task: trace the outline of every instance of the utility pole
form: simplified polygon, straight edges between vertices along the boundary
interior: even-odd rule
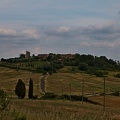
[[[63,83],[62,85],[62,96],[63,94]]]
[[[82,104],[83,106],[84,96],[84,80],[83,78],[82,85]]]
[[[106,95],[105,90],[105,77],[104,80],[104,90],[103,97],[104,95],[103,100],[103,111],[105,111],[105,93]]]
[[[70,101],[71,99],[71,82],[69,86],[70,92]]]
[[[53,73],[53,62],[51,60],[50,64],[51,62],[52,71],[52,75]]]

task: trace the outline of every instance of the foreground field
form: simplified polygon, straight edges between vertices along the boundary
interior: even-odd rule
[[[116,108],[106,108],[106,112],[103,112],[103,108],[102,106],[98,106],[86,103],[84,103],[82,107],[81,102],[74,102],[68,101],[62,100],[64,101],[56,100],[30,100],[26,99],[22,100],[15,99],[11,101],[11,105],[10,112],[9,111],[6,115],[5,113],[4,116],[5,120],[15,119],[17,115],[19,118],[23,118],[29,120],[119,120],[120,116],[120,109]]]
[[[102,106],[98,106],[86,103],[85,102],[83,106],[82,107],[81,102],[74,102],[63,100],[64,101],[56,100],[58,101],[52,100],[31,100],[26,99],[22,100],[15,99],[11,101],[10,109],[8,111],[1,113],[2,115],[0,116],[1,120],[119,120],[120,116],[120,109],[116,108],[106,108],[106,112],[103,112],[103,108]]]
[[[119,120],[120,116],[120,97],[110,96],[106,96],[106,110],[104,113],[102,105],[95,105],[87,103],[83,103],[79,102],[62,100],[39,100],[41,99],[33,100],[29,100],[27,95],[28,93],[28,87],[29,79],[32,78],[34,83],[34,95],[38,95],[39,99],[41,95],[40,86],[40,78],[43,74],[34,73],[26,71],[18,70],[20,71],[1,67],[0,70],[0,88],[7,92],[7,94],[11,97],[12,97],[10,105],[9,110],[4,112],[0,112],[1,116],[1,120],[15,120],[18,116],[25,119],[30,120]],[[84,94],[91,93],[89,94],[98,93],[102,93],[103,91],[103,78],[96,78],[95,76],[91,76],[83,73],[59,73],[58,71],[58,73],[48,76],[45,82],[46,84],[46,91],[49,92],[53,92],[59,94],[74,94],[81,95],[82,82],[84,78]],[[120,90],[120,80],[117,78],[113,78],[114,72],[111,72],[107,78],[106,79],[106,92],[109,92],[113,90]],[[25,99],[21,100],[22,99],[17,99],[17,97],[14,92],[15,86],[18,80],[18,79],[22,79],[24,82],[27,88],[26,95]],[[103,104],[103,96],[92,96],[88,98],[92,100],[93,100],[102,104]]]

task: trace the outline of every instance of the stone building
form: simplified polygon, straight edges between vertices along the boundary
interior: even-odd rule
[[[27,51],[26,52],[25,58],[30,58],[30,53],[31,52]]]

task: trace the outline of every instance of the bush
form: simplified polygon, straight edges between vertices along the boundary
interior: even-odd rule
[[[82,101],[82,96],[75,95],[71,95],[71,100],[76,101]],[[83,101],[87,102],[88,100],[88,98],[83,96]]]
[[[113,94],[115,96],[119,96],[120,94],[120,92],[116,90]]]
[[[54,99],[59,95],[57,95],[53,93],[48,92],[44,94],[41,98],[42,99]]]
[[[17,112],[14,110],[12,114],[13,118],[13,120],[26,120],[26,116],[24,115],[22,115],[18,112]]]
[[[94,75],[97,77],[104,77],[109,73],[107,72],[106,72],[98,70],[99,71],[94,71]]]
[[[33,99],[37,99],[38,97],[38,95],[34,95],[33,98]]]
[[[0,109],[3,110],[7,109],[8,105],[9,105],[10,99],[7,95],[6,92],[5,92],[2,90],[0,90]]]
[[[87,71],[88,69],[88,65],[85,63],[80,63],[78,67],[79,70],[83,71]]]
[[[64,94],[60,96],[59,95],[58,99],[62,99],[75,101],[82,101],[82,96],[74,95],[70,95]],[[87,102],[88,100],[88,98],[87,97],[83,97],[83,101]]]
[[[60,96],[57,98],[60,99],[70,100],[70,96],[66,94],[64,94]]]
[[[74,95],[70,95],[64,94],[59,96],[53,93],[46,92],[48,93],[44,93],[46,94],[42,96],[41,99],[62,99],[76,101],[82,101],[82,96]],[[87,97],[83,97],[83,101],[87,102],[88,100],[88,98]]]
[[[120,78],[120,73],[117,73],[115,76],[115,77]]]

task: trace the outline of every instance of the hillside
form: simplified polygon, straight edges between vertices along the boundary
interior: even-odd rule
[[[120,62],[115,60],[109,59],[104,56],[97,57],[97,56],[90,55],[70,54],[57,54],[51,53],[46,56],[40,55],[42,56],[32,56],[28,58],[21,57],[15,58],[4,59],[4,58],[1,59],[0,64],[1,67],[5,67],[14,69],[25,70],[31,71],[39,73],[44,73],[49,72],[50,74],[58,72],[60,69],[69,66],[67,67],[71,66],[71,67],[68,72],[74,73],[78,73],[82,71],[86,73],[91,75],[95,75],[99,77],[104,77],[108,75],[108,71],[114,71],[119,72],[120,70]]]
[[[113,120],[114,119],[119,120],[120,110],[120,97],[108,95],[106,95],[106,113],[104,114],[103,110],[103,106],[99,105],[89,104],[91,103],[84,103],[82,106],[81,102],[70,101],[64,100],[29,100],[27,95],[28,93],[28,87],[29,79],[31,78],[33,79],[34,87],[34,95],[38,95],[38,98],[42,95],[40,89],[39,82],[40,84],[40,77],[43,75],[39,73],[34,73],[29,71],[12,69],[1,67],[0,68],[0,88],[6,91],[8,95],[12,97],[10,105],[10,112],[8,116],[3,115],[8,119],[7,117],[12,118],[14,109],[19,113],[19,116],[23,115],[24,117],[25,115],[27,120],[37,120],[35,119],[42,120],[46,119],[55,120],[55,119],[62,120],[70,119],[79,120],[81,119],[86,120],[91,119],[98,120],[109,119]],[[85,83],[84,84],[84,93],[87,97],[88,93],[102,93],[103,91],[103,78],[94,76],[95,75],[90,75],[83,72],[75,73],[70,73],[68,72],[71,67],[64,67],[57,72],[50,76],[48,76],[45,82],[46,84],[46,92],[53,92],[57,94],[62,94],[62,85],[63,87],[63,93],[68,94],[70,94],[69,84],[70,85],[71,83],[71,94],[73,94],[81,95],[81,90],[82,80],[84,79]],[[110,71],[107,78],[106,79],[106,92],[110,92],[112,90],[120,90],[120,79],[113,76],[117,73],[116,72],[112,72]],[[26,96],[24,100],[17,99],[17,97],[14,92],[15,86],[18,80],[18,79],[22,79],[25,83],[27,89]],[[103,96],[91,96],[88,98],[99,103],[103,104]]]

